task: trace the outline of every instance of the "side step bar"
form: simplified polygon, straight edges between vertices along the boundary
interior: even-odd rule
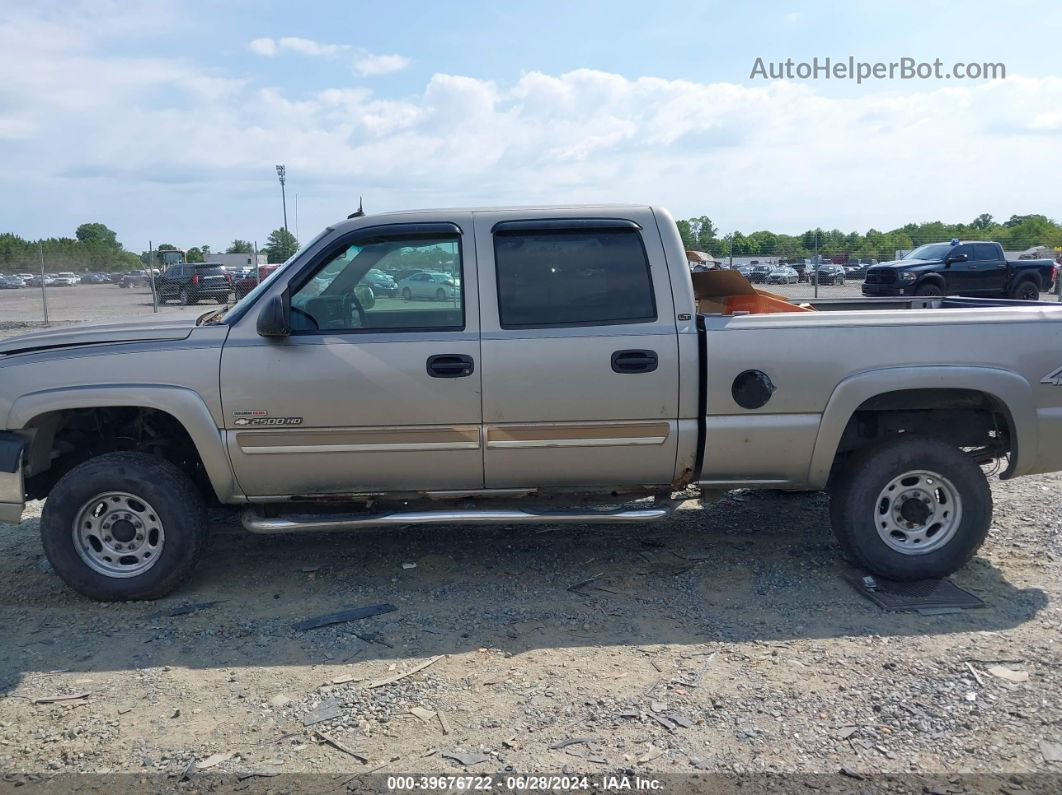
[[[634,509],[549,511],[511,510],[442,510],[375,513],[300,514],[296,513],[267,517],[253,509],[246,510],[242,517],[242,525],[249,531],[262,534],[348,530],[371,527],[450,524],[573,524],[596,523],[637,523],[667,518],[674,509],[670,503],[658,504],[651,507]]]

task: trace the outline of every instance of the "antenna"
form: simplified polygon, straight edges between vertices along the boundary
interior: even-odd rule
[[[348,216],[348,219],[351,219],[359,217],[363,217],[365,214],[363,207],[362,197],[359,195],[359,205],[358,210]]]

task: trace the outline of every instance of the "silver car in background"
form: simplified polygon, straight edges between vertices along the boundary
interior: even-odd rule
[[[455,298],[457,287],[454,277],[449,274],[436,272],[422,272],[411,275],[398,283],[399,293],[404,300],[446,300]]]

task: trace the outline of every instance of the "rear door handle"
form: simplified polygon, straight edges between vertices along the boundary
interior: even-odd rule
[[[632,374],[647,373],[655,371],[658,365],[658,357],[656,351],[635,349],[633,350],[622,350],[614,352],[611,357],[611,365],[614,372],[622,374]]]
[[[470,376],[474,371],[474,361],[471,356],[459,354],[440,354],[431,356],[427,359],[426,368],[429,376],[437,378],[456,378]]]

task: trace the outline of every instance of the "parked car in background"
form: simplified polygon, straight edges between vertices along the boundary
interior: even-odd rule
[[[239,280],[235,280],[233,285],[236,299],[240,299],[256,287],[260,282],[265,280],[270,274],[277,270],[280,265],[263,265],[258,267],[258,273],[256,278],[253,271],[249,271],[242,276]]]
[[[72,272],[61,272],[53,279],[53,285],[57,287],[68,286],[76,286],[80,281],[78,277]]]
[[[755,264],[757,265],[750,265],[750,271],[747,277],[751,283],[766,283],[769,276],[772,270],[771,266]]]
[[[109,275],[102,273],[89,273],[82,276],[81,281],[84,284],[91,284],[95,285],[100,284],[106,284],[110,282],[110,278]]]
[[[378,269],[374,268],[369,270],[363,278],[362,283],[370,287],[376,296],[384,296],[393,297],[399,295],[399,290],[396,280],[390,275]]]
[[[21,279],[13,276],[0,276],[0,289],[4,290],[19,289],[23,288],[25,285]]]
[[[818,285],[843,285],[845,281],[845,270],[843,266],[831,263],[827,263],[818,267],[813,274],[812,279],[817,279]]]
[[[747,279],[748,279],[752,271],[752,266],[744,264],[734,265],[733,270],[739,273]]]
[[[42,283],[42,276],[39,274],[35,274],[29,276],[25,281],[25,286],[30,287],[40,287]]]
[[[1003,297],[1022,300],[1038,300],[1041,289],[1050,289],[1055,278],[1054,265],[1051,259],[1006,261],[1001,244],[994,242],[953,240],[949,242],[922,245],[898,260],[868,268],[862,290],[866,296],[886,296],[907,295],[934,296],[953,295],[979,297]]]
[[[415,268],[411,269],[407,268],[398,270],[391,273],[393,279],[398,283],[416,274],[424,272],[424,269]]]
[[[844,266],[845,276],[846,278],[855,280],[856,279],[861,280],[865,274],[867,267],[866,265],[859,263],[855,263]]]
[[[775,268],[769,272],[767,279],[767,284],[794,284],[799,282],[799,275],[794,268],[787,266],[781,266]]]
[[[125,273],[119,280],[117,285],[121,288],[129,288],[148,285],[148,278],[147,271],[141,270],[135,270]]]
[[[406,300],[445,300],[454,298],[456,294],[456,284],[453,277],[446,273],[428,272],[420,272],[400,281],[397,285],[402,297]]]
[[[234,291],[233,280],[220,263],[189,263],[185,262],[170,266],[155,281],[159,301],[163,303],[169,300],[174,300],[183,305],[192,305],[205,298],[215,300],[219,303],[226,303],[230,294]]]

